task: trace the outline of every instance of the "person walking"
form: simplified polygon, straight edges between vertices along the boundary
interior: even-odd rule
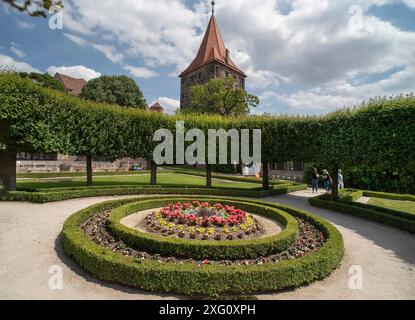
[[[327,192],[330,192],[331,190],[332,179],[328,171],[329,170],[323,170],[323,178],[325,182],[325,187]]]
[[[312,190],[313,194],[314,192],[318,193],[319,183],[319,177],[318,170],[317,168],[313,168],[312,175]]]

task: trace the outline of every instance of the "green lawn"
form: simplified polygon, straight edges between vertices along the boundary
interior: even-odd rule
[[[32,189],[47,188],[86,187],[86,178],[82,177],[74,177],[72,178],[38,179],[19,179],[17,184],[18,188],[28,188]],[[94,177],[93,180],[94,186],[105,186],[128,185],[148,185],[150,181],[150,175],[146,174],[130,176],[112,176]],[[205,186],[205,178],[193,176],[170,173],[158,173],[158,184],[163,185],[176,185],[199,186]],[[217,179],[212,179],[213,187],[240,188],[248,189],[261,187],[261,184],[246,183],[240,182],[235,182]]]
[[[415,215],[415,202],[411,201],[403,201],[393,200],[378,198],[371,198],[368,203],[368,204],[372,205],[386,208],[410,213]]]

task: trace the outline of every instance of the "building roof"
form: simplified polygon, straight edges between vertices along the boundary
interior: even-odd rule
[[[157,102],[154,104],[150,107],[149,106],[150,111],[155,112],[164,113],[165,109],[164,111],[164,108]]]
[[[61,82],[64,86],[66,91],[70,94],[75,95],[80,95],[81,93],[83,88],[87,82],[83,79],[79,79],[73,78],[64,74],[56,73],[54,78]]]
[[[229,56],[229,52],[226,48],[214,15],[212,15],[203,40],[197,55],[193,62],[191,64],[182,74],[183,75],[201,67],[202,66],[213,61],[216,61],[244,75],[244,72],[239,69]]]

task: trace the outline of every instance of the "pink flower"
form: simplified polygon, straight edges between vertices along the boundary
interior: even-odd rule
[[[207,259],[206,259],[201,263],[204,265],[209,265],[210,263],[211,262]]]

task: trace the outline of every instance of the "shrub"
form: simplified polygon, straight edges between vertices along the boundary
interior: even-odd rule
[[[82,177],[86,176],[87,172],[57,172],[53,173],[18,173],[16,178],[38,179],[46,178],[65,177]],[[105,172],[94,172],[95,177],[96,176],[106,176],[121,175],[119,176],[126,175],[132,175],[147,174],[151,172],[147,170],[142,170],[144,171],[125,171],[109,172],[111,171]]]
[[[180,197],[182,198],[169,198],[160,200],[142,201],[120,207],[112,211],[109,218],[108,225],[111,232],[131,247],[162,255],[198,259],[226,260],[245,259],[252,259],[270,255],[279,252],[286,250],[296,239],[298,235],[298,223],[289,215],[280,210],[264,206],[237,201],[223,201],[220,199],[212,199],[198,198],[198,200],[212,202],[210,203],[220,202],[226,205],[233,205],[246,211],[268,217],[281,223],[286,229],[280,233],[266,238],[236,241],[225,241],[221,242],[196,240],[192,241],[181,239],[167,238],[159,235],[148,233],[144,233],[137,230],[126,227],[120,223],[120,220],[133,213],[153,208],[161,207],[176,202],[195,198]]]
[[[393,200],[406,201],[415,201],[415,195],[408,194],[404,194],[388,193],[382,192],[368,191],[364,190],[366,191],[363,191],[363,196],[370,197],[381,198]]]
[[[0,194],[0,201],[24,201],[38,203],[43,203],[61,201],[72,199],[92,197],[105,196],[137,195],[140,194],[179,194],[190,195],[194,194],[205,195],[234,196],[238,197],[259,198],[301,190],[305,188],[303,185],[283,185],[275,187],[271,190],[263,190],[262,188],[244,189],[221,188],[219,187],[209,189],[205,188],[190,187],[185,185],[155,186],[148,185],[136,186],[103,186],[91,187],[69,188],[57,188],[32,190],[28,189]]]
[[[305,212],[279,205],[253,201],[255,203],[280,209],[312,222],[324,233],[327,240],[323,247],[318,251],[297,259],[259,265],[240,266],[236,265],[227,266],[207,265],[202,267],[189,263],[178,264],[172,263],[161,264],[156,261],[142,260],[122,256],[100,246],[89,240],[79,227],[84,222],[94,215],[105,210],[110,210],[122,205],[135,202],[139,199],[128,199],[102,203],[83,210],[73,215],[65,222],[61,236],[61,243],[66,253],[70,256],[81,266],[100,280],[122,284],[150,291],[165,292],[171,292],[190,295],[200,294],[212,296],[220,294],[248,294],[271,291],[305,285],[317,280],[323,279],[339,266],[344,254],[344,246],[341,234],[328,222]]]
[[[355,202],[362,197],[363,197],[363,191],[361,190],[349,189],[345,189],[347,190],[341,190],[340,195],[340,201],[349,202]]]
[[[347,203],[340,201],[335,202],[330,200],[327,195],[321,196],[309,199],[309,203],[314,206],[322,208],[329,209],[343,213],[349,214],[391,226],[411,233],[415,233],[415,220],[413,219],[413,215],[407,214],[403,212],[387,209],[383,209],[379,207],[356,203]]]

